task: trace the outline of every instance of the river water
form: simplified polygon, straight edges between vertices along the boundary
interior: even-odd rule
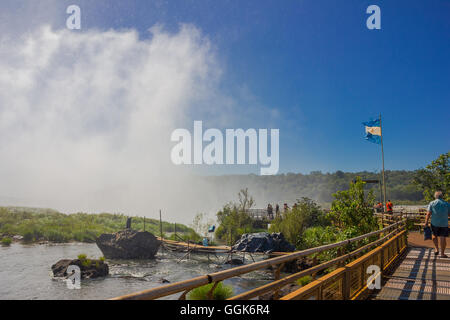
[[[159,252],[154,260],[133,260],[115,261],[107,260],[110,270],[110,275],[104,278],[82,280],[80,289],[69,289],[62,279],[53,278],[51,271],[51,265],[62,259],[75,259],[79,254],[84,253],[90,258],[98,258],[103,255],[96,245],[83,243],[26,245],[15,243],[8,247],[0,247],[0,299],[106,299],[162,285],[161,279],[166,279],[172,282],[184,280],[197,276],[222,270],[231,267],[223,264],[225,256],[211,257],[209,261],[207,257],[193,254],[190,259],[180,260],[185,253]],[[246,275],[225,280],[224,283],[233,286],[234,295],[269,282],[272,278],[271,272],[263,271],[257,271]],[[165,297],[168,299],[176,299],[180,294]]]

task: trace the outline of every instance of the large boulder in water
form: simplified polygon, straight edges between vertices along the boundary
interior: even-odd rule
[[[107,259],[153,259],[161,243],[154,235],[148,232],[140,232],[129,229],[126,229],[113,234],[103,234],[97,238],[96,243],[99,248]]]
[[[87,260],[73,259],[75,260],[67,259],[60,260],[51,267],[54,277],[68,277],[67,268],[71,265],[75,265],[79,267],[81,272],[81,278],[93,278],[104,277],[109,274],[109,269],[108,265],[101,260]]]
[[[295,250],[295,246],[289,243],[284,237],[282,233],[274,233],[270,234],[266,232],[257,233],[243,234],[240,240],[238,240],[232,248],[233,250],[245,252],[261,252],[265,253],[278,252],[291,252]]]

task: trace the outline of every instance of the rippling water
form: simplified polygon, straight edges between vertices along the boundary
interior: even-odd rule
[[[184,254],[168,252],[159,252],[155,260],[133,260],[115,261],[107,260],[110,270],[110,274],[107,278],[82,280],[80,290],[70,290],[61,279],[52,278],[51,265],[62,259],[74,259],[81,253],[87,254],[89,258],[97,258],[103,255],[95,244],[74,243],[66,244],[24,245],[15,243],[8,247],[0,247],[0,299],[105,299],[147,289],[161,285],[161,278],[174,282],[213,272],[223,270],[230,267],[222,264],[225,257],[221,254],[218,258],[212,257],[209,262],[206,256],[191,255],[191,259],[180,261]],[[272,279],[272,275],[264,271],[260,271],[223,281],[232,286],[236,294],[266,283]],[[171,299],[176,299],[179,294],[166,298]]]

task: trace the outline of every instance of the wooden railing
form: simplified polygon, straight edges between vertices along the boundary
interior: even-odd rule
[[[332,272],[281,298],[281,300],[337,300],[360,299],[366,297],[369,291],[367,283],[369,276],[377,277],[381,277],[383,272],[387,272],[399,259],[407,247],[407,234],[405,229],[378,247],[352,262],[342,267],[338,268]],[[375,274],[367,271],[369,266],[376,266],[380,270]]]
[[[422,232],[426,220],[427,210],[422,208],[415,212],[393,212],[393,214],[385,214],[377,213],[376,215],[379,220],[383,222],[383,226],[386,226],[406,218],[410,223],[410,228],[414,227],[415,230]],[[448,219],[450,223],[450,216]]]
[[[179,299],[185,299],[187,294],[193,289],[207,284],[214,283],[208,295],[210,298],[217,284],[223,280],[242,275],[253,271],[265,269],[271,266],[274,271],[275,281],[263,286],[238,295],[230,299],[250,299],[261,295],[268,292],[273,292],[275,298],[278,298],[279,291],[285,286],[304,276],[314,274],[327,268],[338,266],[336,270],[326,276],[336,282],[334,276],[337,271],[343,269],[339,267],[349,259],[354,258],[368,250],[372,247],[379,245],[391,239],[397,239],[399,234],[404,234],[405,220],[394,223],[382,229],[350,239],[339,242],[295,252],[273,258],[226,270],[201,276],[191,279],[174,283],[143,291],[114,298],[116,300],[130,299],[145,300],[156,299],[178,293],[182,293]],[[377,236],[380,238],[347,254],[343,254],[336,258],[313,267],[280,279],[280,273],[285,264],[314,254],[323,252],[337,248],[341,253],[344,246],[366,239],[371,238]]]

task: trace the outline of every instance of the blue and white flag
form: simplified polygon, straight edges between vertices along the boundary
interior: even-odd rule
[[[365,139],[371,142],[379,144],[381,143],[381,132],[380,119],[375,119],[377,120],[373,120],[366,122],[362,122],[365,127],[365,131],[366,135],[365,134]]]

